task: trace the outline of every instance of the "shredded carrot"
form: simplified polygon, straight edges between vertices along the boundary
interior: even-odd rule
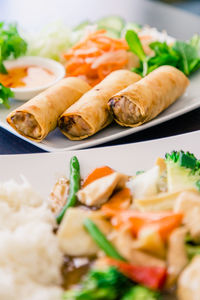
[[[71,48],[68,52],[64,54],[64,58],[67,60],[66,67],[66,72],[67,76],[76,76],[84,78],[87,82],[93,86],[98,83],[114,70],[122,69],[127,65],[128,61],[128,46],[125,39],[115,39],[107,36],[105,30],[99,30],[89,34],[85,39],[81,41]]]
[[[131,201],[131,193],[129,188],[123,188],[123,189],[115,193],[110,199],[110,200],[101,207],[102,210],[106,216],[111,217],[115,215],[117,211],[122,211],[120,210],[128,209],[129,206]]]
[[[84,187],[96,180],[108,175],[112,174],[114,171],[114,170],[107,166],[105,166],[97,168],[88,175],[83,184],[82,187]]]

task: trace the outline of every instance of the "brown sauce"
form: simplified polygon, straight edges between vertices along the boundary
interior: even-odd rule
[[[64,261],[61,272],[62,274],[63,282],[62,286],[64,289],[68,289],[73,287],[74,286],[79,284],[82,278],[86,275],[90,268],[93,260],[95,258],[88,258],[85,260],[89,260],[85,263],[80,265],[81,266],[76,266],[75,261],[73,261],[77,258],[68,257],[70,256],[65,256],[64,259]]]

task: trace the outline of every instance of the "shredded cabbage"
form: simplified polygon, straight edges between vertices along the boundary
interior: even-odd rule
[[[51,24],[50,24],[37,33],[26,33],[25,36],[25,40],[27,41],[28,45],[28,49],[26,55],[29,55],[47,57],[58,61],[62,61],[62,53],[72,46],[72,41],[71,43],[72,35],[71,29],[61,22],[56,22]]]
[[[107,29],[107,35],[112,37],[117,38],[122,35],[123,37],[124,27],[124,21],[119,17],[114,17],[112,16],[110,17],[103,18],[93,23],[86,21],[83,22],[74,28],[67,27],[62,21],[58,21],[47,25],[39,32],[27,32],[22,34],[28,45],[28,47],[26,55],[47,57],[64,63],[62,54],[79,41],[85,38],[89,34],[99,29]],[[137,24],[128,23],[130,26],[139,27]],[[121,27],[118,33],[115,27],[120,25]],[[107,26],[109,21],[109,29]]]
[[[67,50],[90,33],[97,30],[97,25],[89,25],[79,29],[77,28],[71,29],[61,22],[56,22],[48,25],[44,28],[38,33],[24,33],[23,35],[28,45],[28,47],[26,55],[47,57],[61,62],[64,62],[62,55]]]

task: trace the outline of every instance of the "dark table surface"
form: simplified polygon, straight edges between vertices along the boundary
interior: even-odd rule
[[[135,21],[144,24],[148,24],[156,27],[161,30],[166,29],[170,35],[174,36],[180,39],[186,39],[196,32],[200,34],[200,18],[196,16],[169,6],[154,2],[142,0],[103,0],[99,1],[89,0],[84,0],[84,7],[82,0],[75,0],[71,1],[65,0],[33,0],[0,0],[0,20],[13,21],[19,22],[21,26],[33,30],[38,30],[45,24],[50,23],[52,19],[58,20],[59,19],[70,25],[74,25],[84,19],[90,19],[94,20],[105,15],[120,15],[130,21]],[[200,130],[200,108],[174,119],[124,138],[119,139],[103,145],[102,146],[114,145],[153,139],[170,136],[193,131]],[[44,152],[44,151],[22,140],[0,127],[0,154],[8,154],[31,153]]]

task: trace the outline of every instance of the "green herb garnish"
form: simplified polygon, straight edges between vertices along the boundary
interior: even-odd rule
[[[27,44],[19,34],[17,28],[18,27],[14,24],[5,25],[5,23],[1,21],[0,26],[0,72],[5,74],[8,72],[7,71],[3,62],[7,59],[17,58],[22,55],[26,53],[27,48]]]
[[[1,21],[0,26],[0,73],[7,74],[7,71],[4,62],[6,59],[10,59],[17,58],[25,53],[27,49],[27,44],[20,36],[17,29],[17,26],[13,24],[5,25],[5,23]],[[6,108],[10,107],[8,99],[12,96],[13,98],[14,94],[9,87],[4,87],[0,82],[0,104],[3,104]]]
[[[142,74],[144,77],[147,73],[148,69],[148,63],[147,65],[148,58],[144,52],[142,45],[139,38],[137,34],[134,30],[127,30],[125,37],[131,51],[136,54],[139,58],[142,65]]]
[[[134,30],[128,30],[126,34],[126,40],[128,44],[130,49],[133,53],[137,55],[140,60],[140,68],[133,68],[133,71],[143,76],[148,74],[160,66],[165,65],[170,65],[175,67],[182,71],[185,75],[189,75],[195,71],[200,68],[200,36],[195,34],[190,41],[176,41],[173,45],[169,45],[165,42],[161,42],[157,41],[150,44],[149,46],[154,52],[154,56],[147,56],[144,52],[141,42],[137,34]]]
[[[9,100],[9,98],[14,96],[14,93],[10,90],[11,89],[4,86],[0,83],[0,104],[3,104],[6,108],[10,108],[9,102],[8,98]]]

